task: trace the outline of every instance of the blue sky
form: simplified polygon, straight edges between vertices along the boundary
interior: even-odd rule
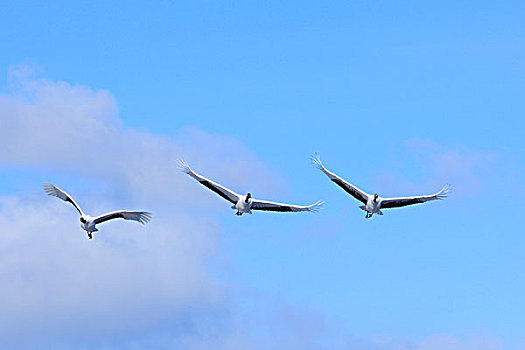
[[[0,223],[5,231],[0,240],[0,292],[4,317],[0,316],[0,346],[24,348],[46,347],[171,348],[454,349],[525,349],[525,285],[521,197],[525,194],[523,149],[525,4],[517,1],[494,2],[286,2],[234,3],[161,1],[147,4],[51,1],[4,4],[0,20],[0,117],[2,121],[0,160]],[[321,213],[285,215],[262,213],[237,218],[228,204],[176,170],[174,161],[182,157],[200,172],[237,191],[261,198],[306,204],[325,199],[326,207]],[[452,183],[455,192],[448,200],[388,212],[367,221],[357,203],[310,164],[309,157],[317,150],[328,168],[367,191],[389,196],[436,192],[444,183]],[[128,207],[153,211],[155,220],[143,227],[128,222],[106,224],[91,242],[86,240],[72,209],[45,196],[40,184],[49,180],[74,195],[80,204],[93,213]]]

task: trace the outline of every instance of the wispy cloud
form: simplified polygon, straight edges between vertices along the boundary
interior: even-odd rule
[[[500,350],[504,349],[504,345],[502,341],[489,335],[481,335],[464,338],[457,337],[450,334],[439,334],[428,337],[419,343],[416,349],[419,350]]]
[[[500,156],[499,152],[493,151],[485,151],[464,149],[447,147],[432,140],[417,138],[412,138],[405,142],[407,149],[421,165],[423,170],[434,177],[457,183],[463,191],[478,191],[486,175],[490,174],[492,168]]]
[[[437,191],[446,183],[452,184],[455,194],[474,196],[491,191],[509,190],[511,185],[518,186],[523,183],[518,177],[518,161],[512,153],[499,149],[483,150],[461,146],[455,147],[446,146],[433,140],[416,137],[407,140],[397,148],[390,150],[391,162],[381,170],[380,174],[377,178],[380,186],[393,192],[388,195],[396,195],[407,193],[419,194],[423,191],[430,193]]]

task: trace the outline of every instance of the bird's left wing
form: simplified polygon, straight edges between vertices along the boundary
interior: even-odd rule
[[[49,183],[44,183],[43,186],[46,193],[51,196],[54,196],[72,204],[77,210],[82,217],[84,215],[81,209],[78,205],[69,194],[57,187]]]
[[[127,220],[134,220],[144,224],[151,220],[152,214],[148,212],[134,211],[114,211],[116,212],[111,212],[97,217],[93,219],[94,224],[99,224],[103,222],[115,219],[121,218]]]
[[[257,200],[253,199],[251,209],[256,210],[268,211],[283,212],[297,212],[306,211],[315,212],[321,209],[324,202],[320,201],[308,206],[300,206],[280,203],[268,201],[261,200]]]
[[[451,190],[451,186],[447,184],[437,193],[432,195],[421,196],[405,197],[385,198],[381,200],[381,208],[394,208],[406,206],[416,204],[423,203],[432,200],[439,200],[443,199],[447,197]]]
[[[195,179],[201,184],[233,204],[237,203],[240,197],[238,194],[227,188],[221,185],[198,174],[191,169],[187,163],[182,160],[179,160],[178,169],[186,173]]]
[[[353,185],[347,181],[335,174],[326,169],[321,161],[319,154],[315,153],[311,158],[311,160],[314,166],[319,169],[328,176],[331,180],[356,199],[366,205],[370,195],[358,188],[357,186]]]

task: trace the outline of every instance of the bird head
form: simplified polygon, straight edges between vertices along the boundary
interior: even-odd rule
[[[252,196],[251,193],[247,193],[246,197],[245,202],[248,203],[249,199],[253,197]]]
[[[86,224],[87,221],[86,220],[84,217],[80,217],[80,221],[82,224]]]
[[[374,201],[376,201],[378,197],[378,195],[376,192],[374,195]]]

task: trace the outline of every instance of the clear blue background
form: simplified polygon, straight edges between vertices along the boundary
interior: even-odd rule
[[[241,288],[283,298],[294,305],[304,305],[338,320],[348,333],[365,337],[381,334],[418,339],[436,333],[468,334],[487,333],[509,344],[522,344],[525,332],[525,233],[522,227],[524,181],[525,3],[520,1],[334,2],[293,1],[289,2],[170,2],[51,1],[47,2],[3,2],[0,18],[0,81],[6,82],[9,65],[24,63],[41,65],[45,77],[109,90],[117,99],[123,125],[175,137],[182,126],[195,126],[209,133],[231,136],[241,141],[286,181],[286,193],[257,194],[261,197],[304,203],[325,199],[327,208],[316,216],[255,215],[238,219],[226,206],[221,220],[226,228],[222,246],[232,265],[232,276],[218,276],[239,284],[239,304],[257,304],[257,298]],[[401,210],[386,211],[384,216],[365,221],[357,203],[310,165],[308,156],[319,150],[327,167],[365,190],[387,196],[432,192],[451,181],[456,190],[449,200]],[[443,150],[452,150],[477,163],[463,174],[432,171],[432,157],[418,156],[417,146],[408,149],[405,142],[416,139],[433,141]],[[21,169],[3,163],[0,188],[3,193],[19,193],[45,170]],[[383,174],[395,173],[393,180],[383,180]],[[394,179],[413,184],[396,187]]]

